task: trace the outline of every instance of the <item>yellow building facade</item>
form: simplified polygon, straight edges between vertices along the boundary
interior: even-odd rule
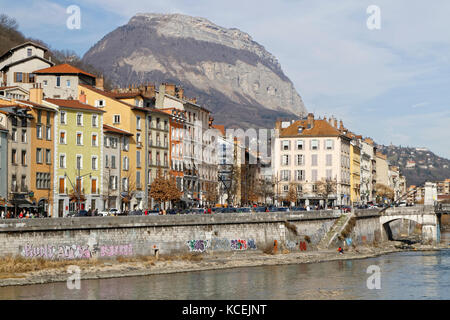
[[[350,178],[351,190],[350,199],[352,204],[356,204],[360,203],[361,199],[360,192],[361,166],[361,149],[358,140],[353,139],[350,145],[350,173],[351,177]]]

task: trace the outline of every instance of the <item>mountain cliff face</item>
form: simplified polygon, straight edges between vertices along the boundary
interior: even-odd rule
[[[176,14],[165,15],[161,14],[137,14],[125,25],[118,28],[105,36],[84,55],[83,60],[104,72],[105,77],[117,85],[124,86],[146,82],[171,82],[184,87],[186,96],[197,97],[200,104],[211,110],[215,118],[215,122],[243,127],[258,126],[273,127],[274,120],[279,117],[290,117],[306,112],[303,102],[290,80],[285,76],[277,59],[256,42],[247,34],[237,29],[228,29],[220,27],[205,19]]]

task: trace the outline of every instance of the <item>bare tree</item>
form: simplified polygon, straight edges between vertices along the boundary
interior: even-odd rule
[[[315,182],[315,183],[317,190],[317,194],[318,194],[324,197],[325,201],[325,208],[329,207],[328,206],[328,200],[330,195],[336,194],[337,187],[337,183],[336,179],[328,178],[323,178],[322,180]]]

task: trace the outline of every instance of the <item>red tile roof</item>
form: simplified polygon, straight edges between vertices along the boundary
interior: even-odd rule
[[[222,134],[224,137],[225,135],[225,126],[223,125],[212,125],[212,128],[219,130]]]
[[[305,136],[340,136],[343,134],[339,130],[331,125],[328,121],[324,120],[314,120],[314,125],[309,130],[307,126],[308,120],[300,120],[296,121],[288,127],[280,130],[280,137]],[[302,133],[298,133],[298,128],[299,126],[303,127]]]
[[[98,108],[83,103],[77,100],[54,99],[49,98],[48,98],[44,100],[51,103],[61,107],[77,109],[84,110],[94,111],[100,113],[106,112]]]
[[[70,65],[66,63],[67,64],[62,64],[51,67],[38,70],[33,72],[33,73],[38,74],[82,74],[95,78],[96,76],[92,74],[86,72],[82,70]]]

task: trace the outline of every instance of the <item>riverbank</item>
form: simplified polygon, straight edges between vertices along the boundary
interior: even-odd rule
[[[85,260],[73,261],[68,261],[61,264],[47,265],[41,270],[22,272],[6,272],[0,273],[0,287],[9,286],[40,284],[55,282],[66,282],[70,275],[67,271],[68,265],[76,265],[80,267],[81,275],[81,280],[155,275],[160,274],[226,269],[233,268],[292,264],[313,263],[340,260],[365,259],[396,252],[401,252],[414,250],[421,251],[448,249],[450,246],[414,245],[408,249],[401,248],[400,243],[392,242],[381,247],[360,246],[355,248],[351,248],[342,255],[334,250],[308,251],[289,253],[268,254],[256,251],[249,251],[215,254],[187,254],[179,256],[172,256],[125,258],[119,258],[115,260],[95,261],[90,262]]]

